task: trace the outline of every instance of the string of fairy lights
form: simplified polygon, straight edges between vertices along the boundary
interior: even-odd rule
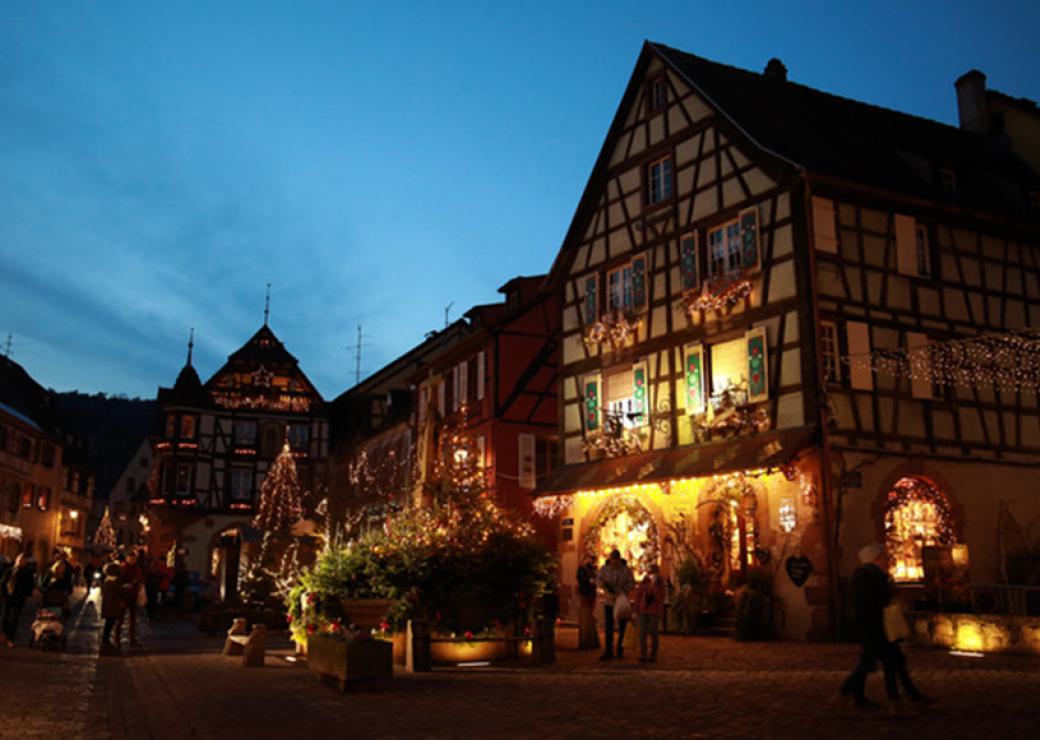
[[[913,348],[876,349],[871,352],[841,356],[841,361],[853,371],[868,371],[875,374],[928,382],[941,386],[982,387],[992,386],[1004,392],[1033,391],[1040,390],[1040,329],[1027,329],[937,342]]]

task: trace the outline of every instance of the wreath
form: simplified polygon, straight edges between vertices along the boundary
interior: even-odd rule
[[[629,568],[638,573],[646,573],[650,565],[658,563],[660,555],[658,530],[654,516],[643,503],[633,496],[616,496],[608,500],[600,510],[594,523],[586,531],[583,540],[584,563],[590,560],[598,563],[601,532],[604,526],[621,513],[626,513],[636,524],[646,524],[647,538],[643,543],[643,553],[638,563],[629,563]]]

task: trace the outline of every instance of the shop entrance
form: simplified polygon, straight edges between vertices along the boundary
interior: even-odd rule
[[[637,581],[642,579],[648,571],[650,564],[659,563],[660,548],[657,524],[651,511],[635,497],[617,496],[610,499],[602,506],[584,535],[583,548],[585,558],[593,560],[599,568],[606,561],[612,550],[617,549],[632,571]]]

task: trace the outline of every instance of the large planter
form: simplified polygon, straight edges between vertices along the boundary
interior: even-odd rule
[[[392,605],[392,601],[385,599],[341,599],[340,602],[348,623],[352,623],[358,627],[369,630],[380,626],[386,619]]]
[[[392,678],[393,672],[392,644],[383,640],[362,638],[348,640],[322,635],[310,635],[307,641],[307,662],[323,681],[335,683],[343,692],[353,688],[361,689],[371,687],[381,681]]]

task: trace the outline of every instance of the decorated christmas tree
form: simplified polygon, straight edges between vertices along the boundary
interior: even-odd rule
[[[261,486],[259,508],[251,524],[266,533],[289,534],[294,524],[300,520],[302,513],[301,492],[295,464],[288,441],[284,442],[282,450],[265,477]]]
[[[106,506],[102,519],[95,533],[93,540],[95,545],[111,549],[114,549],[117,541],[115,532],[112,526],[108,507]]]
[[[246,600],[253,603],[277,602],[277,592],[282,591],[282,584],[292,580],[300,562],[300,538],[292,531],[302,517],[302,494],[294,460],[287,438],[280,453],[269,470],[261,486],[259,506],[251,525],[263,531],[261,546],[241,584],[241,590]]]

